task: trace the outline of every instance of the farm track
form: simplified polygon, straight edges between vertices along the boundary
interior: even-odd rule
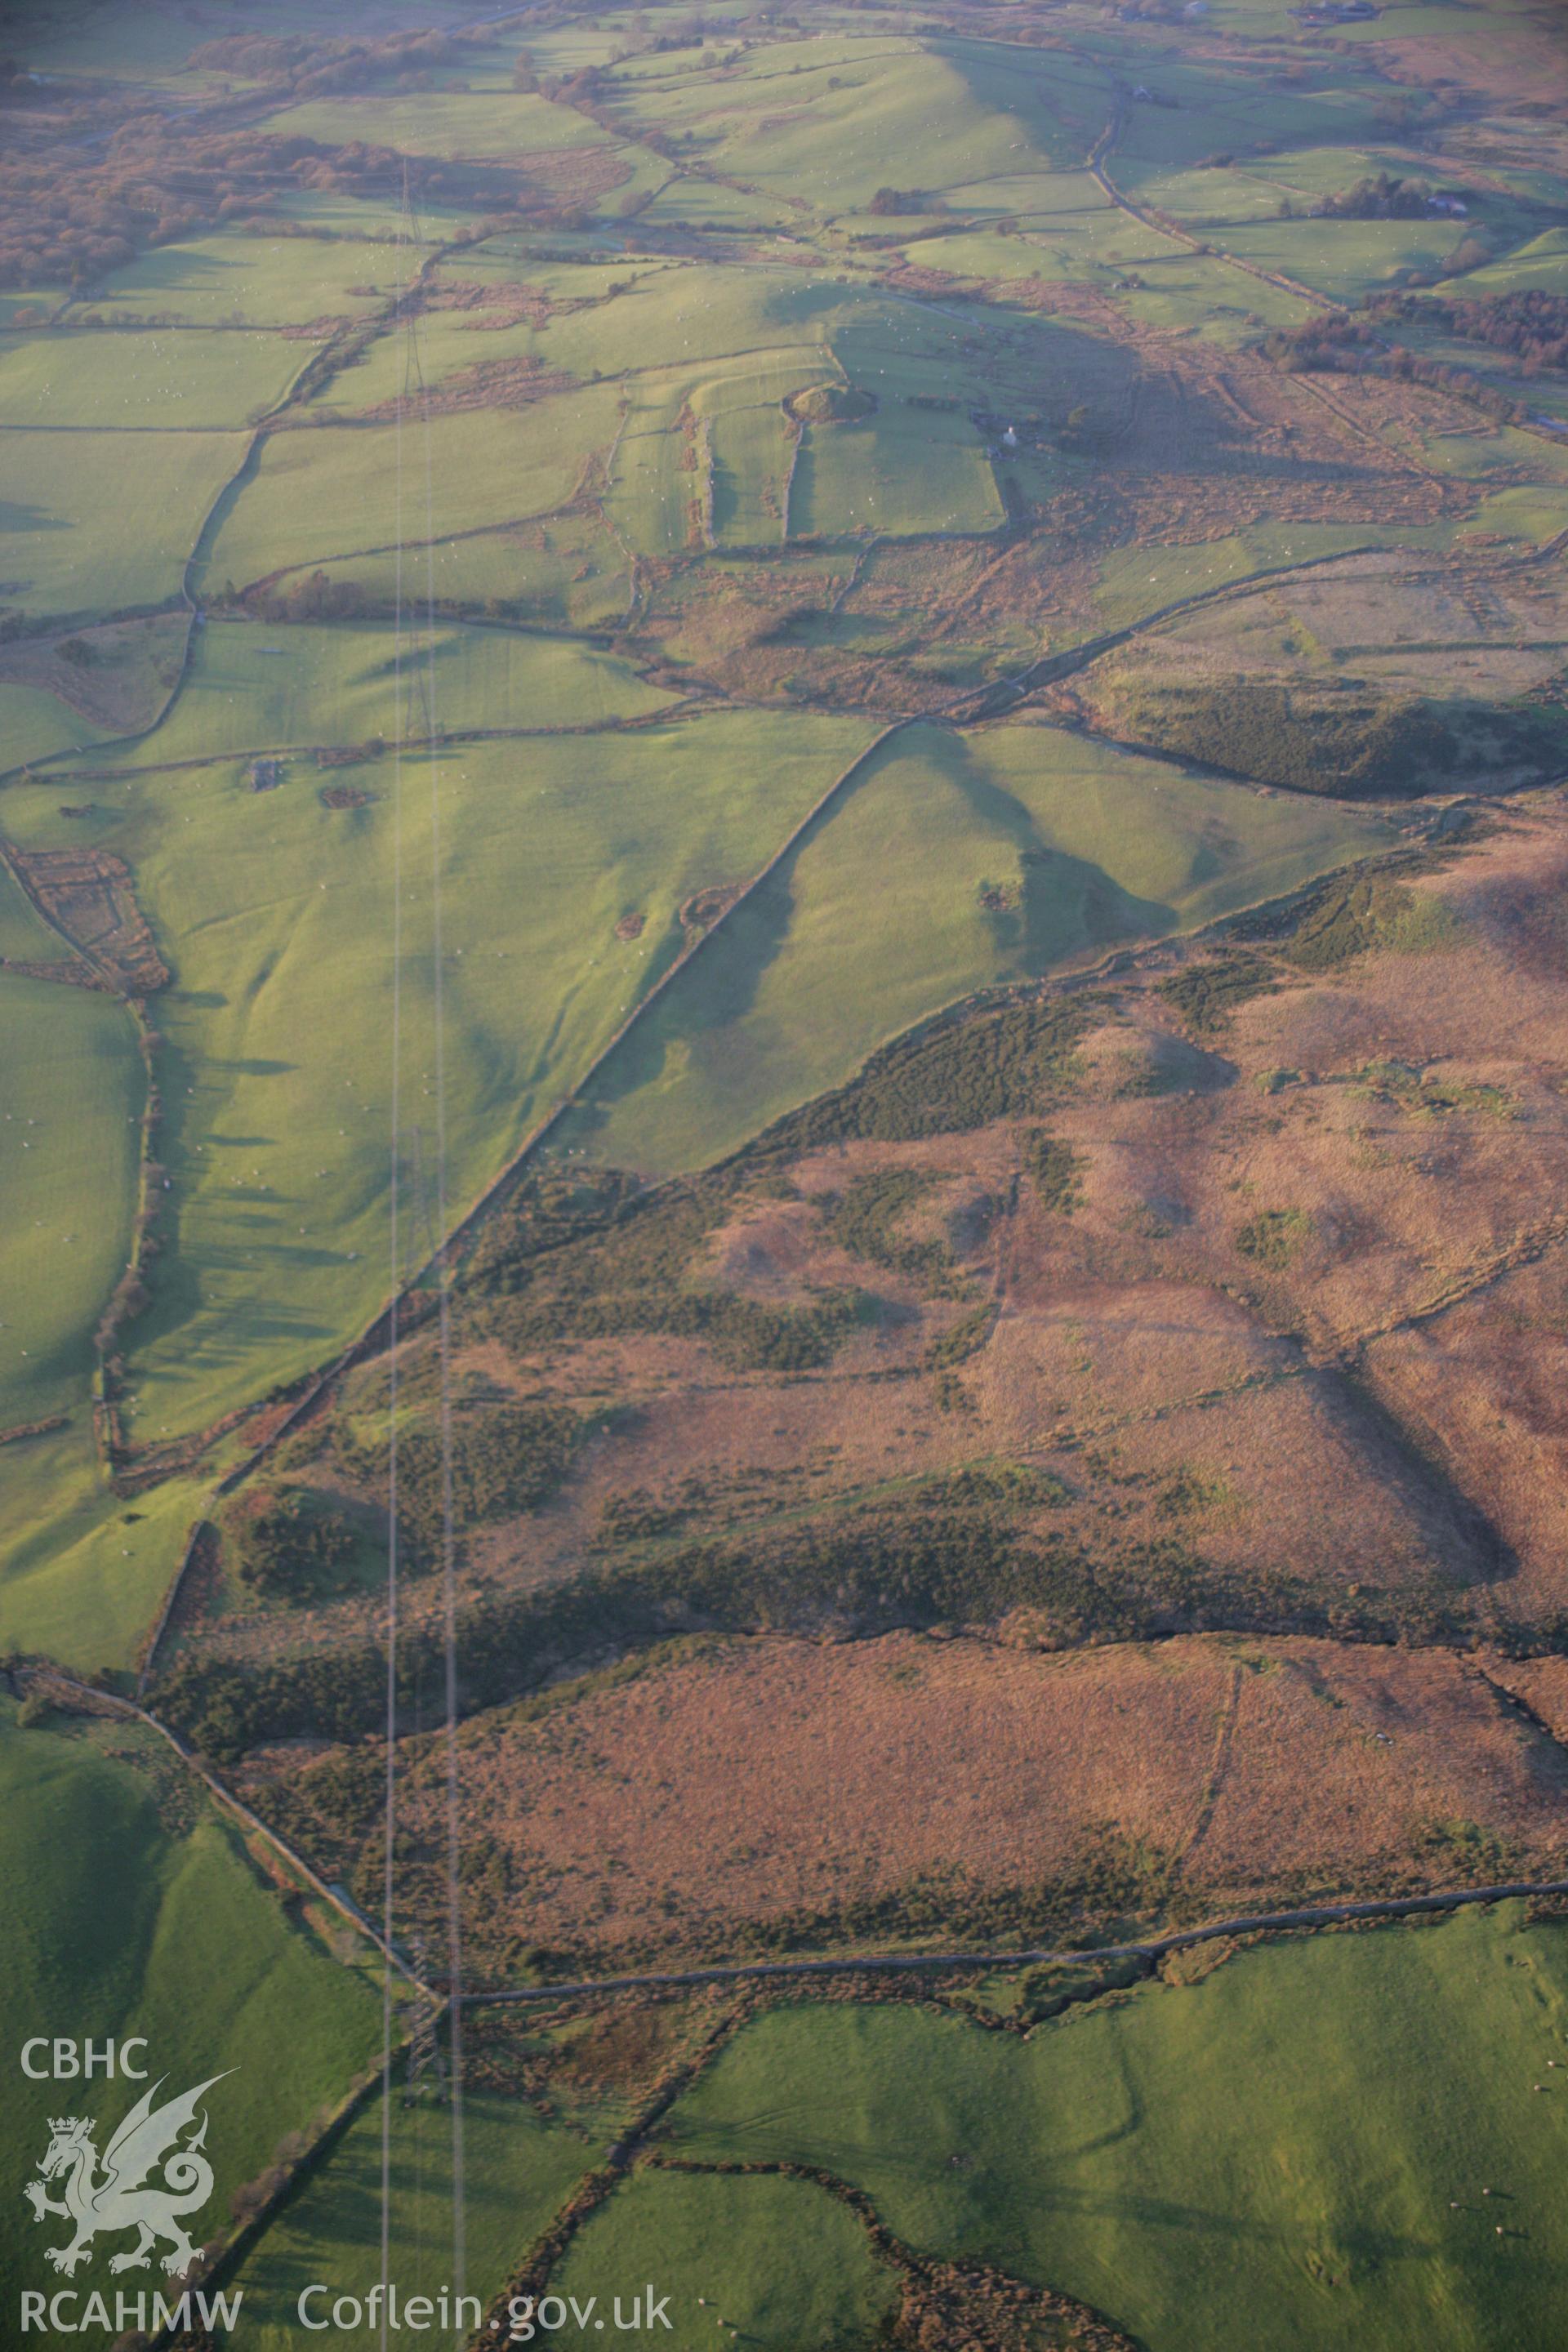
[[[1185,1869],[1204,1842],[1212,1824],[1229,1773],[1245,1672],[1239,1660],[1231,1661],[1226,1695],[1219,1717],[1209,1769],[1205,1778],[1193,1829],[1180,1857],[1180,1868]]]
[[[1168,1954],[1215,1940],[1250,1935],[1323,1928],[1363,1921],[1433,1915],[1498,1901],[1568,1896],[1568,1878],[1451,1888],[1421,1895],[1344,1900],[1270,1912],[1246,1913],[1152,1937],[1110,1945],[831,1956],[799,1959],[721,1963],[686,1969],[555,1981],[542,1986],[464,1992],[458,1996],[462,2005],[479,2007],[529,2005],[611,1994],[746,1981],[807,1980],[844,1976],[1009,1969],[1053,1965],[1096,1965],[1128,1958],[1155,1963]]]

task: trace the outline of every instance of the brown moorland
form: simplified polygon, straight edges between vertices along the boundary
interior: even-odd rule
[[[1064,1895],[1104,1855],[1141,1857],[1150,1893],[1197,1917],[1268,1897],[1452,1881],[1458,1852],[1546,1874],[1562,1866],[1568,1758],[1472,1661],[1446,1653],[1210,1637],[1049,1656],[977,1641],[895,1633],[858,1644],[766,1638],[706,1646],[547,1706],[478,1718],[463,1732],[459,1774],[474,1836],[469,1925],[481,1949],[533,1943],[601,1960],[727,1950],[752,1927],[769,1942],[940,1930],[1016,1892],[1018,1930],[1059,1914]],[[359,1862],[341,1809],[342,1767],[330,1759],[298,1777],[289,1812],[322,1860],[350,1871]],[[446,1760],[433,1750],[408,1764],[400,1816],[410,1853],[439,1849]]]
[[[1496,805],[1472,834],[1369,884],[1330,885],[1254,934],[1124,956],[1089,991],[1054,992],[1082,1006],[1079,1037],[1048,1106],[964,1132],[756,1150],[716,1176],[649,1196],[683,1236],[662,1256],[658,1221],[626,1227],[658,1265],[614,1276],[589,1235],[520,1265],[521,1290],[497,1293],[477,1260],[454,1314],[458,1379],[488,1394],[568,1405],[591,1424],[554,1494],[470,1528],[458,1567],[465,1597],[520,1597],[590,1572],[647,1574],[680,1546],[721,1538],[752,1565],[805,1538],[825,1548],[886,1507],[917,1517],[955,1471],[1026,1465],[1047,1486],[1003,1498],[1016,1537],[1106,1564],[1142,1558],[1166,1577],[1160,1630],[1215,1621],[1280,1632],[1409,1621],[1528,1643],[1564,1612],[1562,1380],[1568,1321],[1562,1177],[1568,1160],[1568,1015],[1561,979],[1568,804],[1550,794]],[[301,1614],[262,1610],[228,1589],[187,1638],[194,1655],[270,1657],[375,1634],[377,1603],[362,1588]],[[337,1433],[376,1412],[374,1362],[292,1443],[289,1474],[375,1504],[375,1475]],[[894,1208],[879,1243],[844,1220],[845,1200],[892,1181]],[[1068,1156],[1069,1191],[1041,1192],[1040,1137]],[[613,1314],[567,1303],[624,1279],[640,1284]],[[1193,1615],[1196,1590],[1228,1592],[1220,1618]],[[422,1377],[419,1339],[405,1349],[405,1393]]]

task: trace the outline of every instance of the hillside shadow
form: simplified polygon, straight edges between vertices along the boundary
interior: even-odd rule
[[[1158,936],[1175,928],[1179,918],[1172,906],[1125,890],[1100,866],[1054,845],[1023,801],[973,763],[960,737],[925,729],[922,753],[968,804],[980,826],[1015,852],[1022,878],[1016,901],[984,908],[995,945],[999,972],[1010,963],[1022,977],[1041,978],[1079,950],[1127,938]]]
[[[914,754],[936,770],[973,814],[977,861],[989,839],[1023,877],[1016,900],[980,911],[990,929],[994,952],[992,969],[977,985],[1044,977],[1086,947],[1168,932],[1179,919],[1170,906],[1127,892],[1093,862],[1054,847],[1019,798],[973,767],[961,738],[923,723],[895,738],[871,757],[808,825],[765,881],[705,940],[658,1002],[615,1050],[573,1114],[574,1130],[585,1141],[617,1108],[643,1091],[684,1081],[731,1095],[743,1093],[778,1051],[778,1038],[745,1024],[761,1005],[772,969],[788,944],[800,904],[799,863],[863,793],[883,787],[889,764]],[[963,989],[964,974],[955,971],[949,990],[936,984],[927,1013]],[[857,1053],[841,1071],[822,1079],[823,1087],[844,1082],[862,1055]],[[671,1076],[671,1055],[681,1048],[689,1058],[686,1073]]]

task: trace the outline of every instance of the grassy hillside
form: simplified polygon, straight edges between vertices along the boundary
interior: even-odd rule
[[[1195,1985],[1149,1987],[1060,2017],[1020,2041],[910,2008],[859,2006],[778,2010],[746,2031],[676,2110],[676,2145],[688,2158],[804,2162],[866,2189],[894,2232],[931,2252],[975,2256],[1094,2304],[1155,2352],[1270,2352],[1363,2341],[1408,2352],[1544,2352],[1556,2342],[1568,2250],[1555,2184],[1562,2159],[1561,2098],[1531,2089],[1568,2060],[1568,1964],[1560,1927],[1530,1927],[1508,1907],[1434,1926],[1311,1938],[1246,1950]]]
[[[668,2297],[674,2341],[697,2347],[721,2336],[781,2352],[805,2343],[848,2347],[872,2343],[898,2305],[897,2275],[871,2255],[864,2226],[858,2217],[811,2182],[778,2178],[706,2178],[644,2170],[630,2179],[590,2218],[551,2280],[552,2290],[585,2305],[591,2295],[605,2305],[619,2294],[625,2308],[647,2285]],[[592,2320],[580,2330],[569,2316],[563,2342],[591,2343],[598,2333]]]
[[[132,1664],[161,1603],[191,1525],[205,1507],[205,1487],[192,1479],[170,1478],[130,1504],[111,1491],[98,1462],[89,1408],[79,1390],[71,1397],[68,1425],[8,1445],[0,1460],[0,1645],[49,1655],[80,1672]]]
[[[365,745],[398,733],[400,696],[404,725],[412,732],[426,731],[428,708],[441,734],[481,730],[506,732],[593,725],[654,713],[675,698],[641,679],[628,664],[586,645],[478,627],[407,627],[401,642],[388,623],[321,626],[219,620],[197,632],[184,688],[162,726],[114,753],[114,766],[144,768],[197,761],[214,764],[255,752]]]
[[[0,409],[11,422],[63,427],[104,426],[202,429],[242,426],[281,399],[310,357],[309,347],[269,333],[192,333],[151,327],[132,338],[60,332],[16,339],[0,351]]]
[[[1377,819],[1206,782],[1041,726],[1015,726],[963,736],[924,727],[901,733],[860,771],[848,793],[679,978],[590,1090],[570,1134],[609,1160],[662,1172],[719,1156],[780,1112],[845,1077],[876,1045],[921,1016],[982,986],[1032,978],[1128,938],[1158,936],[1284,890],[1389,838]]]
[[[128,857],[176,983],[159,1003],[163,1117],[157,1141],[181,1248],[153,1269],[153,1307],[125,1333],[135,1423],[149,1440],[200,1425],[332,1353],[374,1314],[386,1293],[385,1208],[390,1148],[386,1008],[394,968],[389,890],[396,856],[405,875],[401,934],[404,1174],[420,1192],[405,1245],[422,1257],[433,1236],[432,824],[439,805],[444,934],[448,1201],[455,1212],[475,1195],[574,1082],[680,948],[679,909],[695,891],[752,875],[871,736],[864,721],[740,712],[625,737],[609,761],[594,736],[473,746],[405,766],[400,803],[389,759],[345,772],[371,796],[357,808],[324,807],[314,771],[291,769],[277,792],[255,794],[240,764],[131,777],[92,826],[58,815],[58,785],[15,790],[9,815],[17,834],[47,844],[96,837]],[[617,937],[616,925],[634,913],[644,919],[636,937]]]
[[[0,1285],[6,1301],[0,1338],[0,1429],[39,1419],[85,1399],[94,1360],[90,1337],[103,1306],[130,1255],[145,1078],[132,1024],[123,1008],[99,992],[9,974],[0,981],[0,1179],[7,1211],[0,1234]],[[22,939],[13,945],[36,957],[33,941]]]
[[[5,436],[6,454],[28,488],[26,505],[8,509],[6,560],[11,574],[7,599],[32,615],[103,614],[163,604],[178,597],[186,562],[209,509],[245,456],[243,437],[225,433],[80,431],[68,434],[23,428]]]
[[[278,2142],[342,2095],[379,2048],[380,2000],[370,1982],[330,1955],[311,1927],[290,1916],[188,1777],[150,1736],[17,1728],[15,1706],[0,1699],[0,1848],[6,1885],[26,1898],[14,1904],[1,2002],[9,2047],[41,2031],[84,2038],[147,2036],[146,2065],[174,2092],[226,2071],[207,2101],[215,2200],[195,2234],[222,2234],[231,2193],[268,2167]],[[36,2225],[22,2200],[21,2187],[45,2148],[50,2115],[86,2110],[100,2120],[99,2147],[137,2095],[133,2085],[26,2081],[18,2073],[13,2082],[0,2222],[9,2273],[30,2286],[50,2280],[42,2250],[60,2241],[61,2224]]]
[[[245,2294],[246,2341],[261,2352],[291,2352],[300,2341],[299,2294],[311,2282],[330,2282],[333,2295],[311,2305],[312,2316],[322,2316],[335,2295],[364,2296],[382,2275],[382,2107],[377,2099],[354,2121],[325,2163],[309,2178],[237,2272],[232,2284]],[[601,2151],[587,2136],[565,2126],[546,2124],[514,2099],[479,2093],[464,2102],[466,2261],[463,2290],[488,2302],[503,2283],[520,2251],[542,2230]],[[411,2099],[399,2084],[392,2113],[391,2232],[400,2296],[437,2295],[455,2280],[449,2110],[426,2085]],[[375,2352],[380,2328],[335,2330],[333,2338],[353,2352]],[[459,2352],[472,2331],[434,2329],[423,2339],[441,2352]]]

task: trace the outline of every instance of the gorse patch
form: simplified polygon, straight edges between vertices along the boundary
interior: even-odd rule
[[[1270,1270],[1282,1270],[1293,1263],[1313,1231],[1312,1220],[1306,1213],[1295,1209],[1264,1211],[1237,1230],[1235,1246],[1242,1255]]]
[[[930,1342],[925,1351],[924,1361],[926,1368],[940,1371],[953,1367],[979,1351],[989,1337],[995,1312],[993,1303],[988,1300],[963,1315]]]
[[[345,1516],[296,1491],[255,1496],[227,1515],[225,1542],[240,1581],[262,1596],[304,1600],[312,1598],[327,1587],[357,1549],[354,1531]]]
[[[1199,686],[1127,688],[1117,698],[1118,723],[1133,738],[1237,775],[1309,793],[1359,797],[1399,797],[1420,793],[1458,779],[1504,767],[1545,776],[1561,763],[1568,726],[1563,713],[1530,703],[1439,702],[1415,696],[1381,697],[1350,688],[1336,692],[1264,679],[1235,678]]]
[[[459,1533],[534,1509],[560,1488],[594,1423],[561,1404],[510,1402],[453,1411],[450,1421],[450,1496],[452,1524]],[[447,1465],[439,1425],[423,1415],[397,1433],[397,1514],[400,1527],[424,1565],[438,1557],[446,1523]],[[342,1423],[332,1428],[329,1442],[331,1455],[346,1473],[380,1493],[388,1487],[390,1444],[385,1435],[366,1443]]]
[[[1443,900],[1428,893],[1420,893],[1387,875],[1363,874],[1338,878],[1311,897],[1280,950],[1291,962],[1307,971],[1332,970],[1362,953],[1376,950],[1410,953],[1433,952],[1454,944],[1463,932],[1462,922]]]
[[[1083,1202],[1078,1177],[1083,1160],[1071,1146],[1038,1129],[1023,1139],[1025,1165],[1035,1190],[1046,1208],[1057,1213],[1069,1214]]]
[[[1233,955],[1185,967],[1159,983],[1156,993],[1171,1005],[1190,1034],[1200,1038],[1221,1030],[1233,1011],[1252,998],[1275,992],[1279,984],[1267,964],[1251,955]]]
[[[823,1367],[868,1310],[858,1292],[826,1291],[805,1306],[762,1303],[704,1280],[703,1246],[744,1194],[746,1171],[736,1168],[645,1194],[619,1171],[573,1181],[547,1175],[528,1185],[486,1232],[465,1273],[468,1319],[521,1355],[541,1352],[565,1339],[648,1333],[702,1339],[733,1369],[796,1371]]]
[[[930,1239],[913,1239],[900,1234],[898,1229],[907,1212],[930,1191],[936,1179],[925,1171],[895,1170],[874,1171],[853,1180],[826,1218],[827,1231],[847,1253],[921,1282],[943,1284],[952,1270],[952,1255],[944,1243]]]
[[[871,1056],[857,1078],[777,1121],[761,1141],[776,1151],[800,1151],[826,1142],[854,1140],[911,1141],[946,1133],[966,1132],[1005,1118],[1037,1114],[1059,1098],[1070,1081],[1072,1051],[1098,1007],[1095,999],[1050,997],[968,1014],[925,1026],[892,1042]]]

